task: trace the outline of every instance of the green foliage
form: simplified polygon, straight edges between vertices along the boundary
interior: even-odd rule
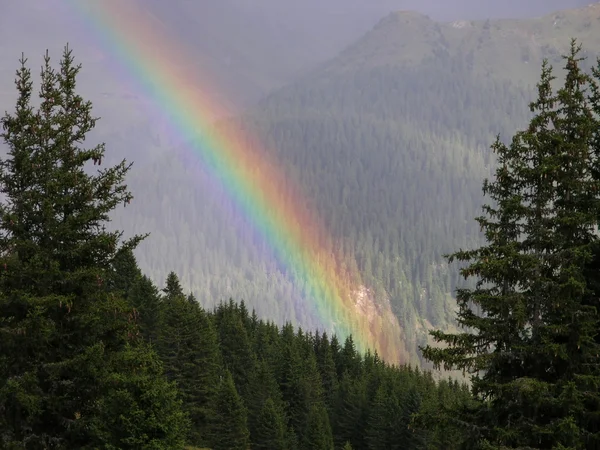
[[[122,369],[121,373],[108,374],[104,388],[107,394],[101,398],[99,408],[102,413],[89,424],[96,436],[96,441],[88,448],[100,448],[109,450],[142,448],[149,449],[168,449],[183,448],[190,420],[182,413],[176,389],[164,379],[161,364],[153,351],[144,345],[136,347],[128,347],[122,352],[118,354],[114,364]]]
[[[188,414],[193,424],[190,442],[208,444],[212,425],[213,407],[219,381],[221,366],[219,347],[215,330],[212,322],[196,302],[190,302],[182,293],[177,275],[171,273],[167,279],[166,296],[162,303],[162,314],[158,327],[159,331],[156,343],[158,352],[165,364],[165,372],[168,378],[177,384],[183,403],[184,409]]]
[[[158,341],[158,336],[161,330],[160,326],[162,319],[162,308],[160,296],[157,288],[147,276],[144,275],[135,279],[131,286],[128,296],[129,301],[139,314],[139,323],[140,331],[145,340],[155,345]]]
[[[169,272],[162,294],[140,270],[133,250],[143,237],[121,242],[121,233],[106,231],[108,216],[119,203],[132,200],[123,180],[130,167],[125,162],[90,175],[85,162],[102,163],[103,146],[85,151],[78,146],[95,124],[89,108],[73,91],[77,70],[67,49],[58,74],[52,71],[47,58],[42,75],[41,104],[37,111],[30,106],[31,82],[24,61],[16,79],[19,95],[16,112],[2,119],[10,156],[0,162],[0,186],[7,199],[0,207],[0,444],[4,448],[183,448],[185,443],[219,449],[275,448],[286,449],[418,449],[595,448],[600,440],[598,355],[600,344],[597,302],[600,245],[596,230],[600,216],[600,67],[587,76],[574,43],[565,68],[564,85],[554,92],[552,67],[544,63],[530,125],[505,146],[498,137],[493,147],[499,159],[495,180],[483,184],[492,201],[477,220],[488,241],[482,247],[451,256],[462,263],[461,275],[477,279],[458,290],[458,322],[466,331],[431,333],[444,347],[424,347],[424,355],[436,365],[470,371],[474,397],[455,381],[434,382],[431,373],[386,364],[375,353],[358,354],[351,335],[341,344],[336,336],[262,321],[242,303],[221,303],[212,313],[202,309],[174,272]],[[491,157],[469,163],[461,141],[450,155],[436,156],[415,130],[384,119],[390,110],[381,85],[373,89],[379,106],[368,112],[359,110],[361,92],[349,97],[339,123],[326,114],[302,119],[303,126],[288,121],[273,98],[264,102],[262,115],[242,119],[248,126],[262,128],[277,138],[294,136],[291,147],[276,146],[279,156],[292,155],[296,144],[307,152],[289,176],[309,189],[327,188],[330,182],[324,171],[337,164],[348,178],[340,193],[322,196],[316,203],[331,228],[342,234],[322,246],[345,257],[335,263],[350,277],[362,273],[379,295],[390,294],[409,335],[434,323],[443,326],[449,320],[448,293],[459,282],[437,262],[450,236],[466,244],[479,241],[471,227],[459,238],[456,231],[463,211],[452,210],[453,194],[464,188],[471,202],[470,179]],[[389,180],[388,168],[394,167],[418,186],[411,193],[389,183],[394,202],[407,200],[410,225],[398,236],[398,209],[390,199],[372,202],[377,180]],[[347,73],[337,73],[339,82],[310,94],[306,104],[344,98],[348,88],[363,85],[374,74],[389,83],[393,73],[382,67],[347,79]],[[430,193],[455,223],[427,223],[422,216],[434,215],[434,200],[415,201],[424,170],[441,183]],[[380,154],[363,157],[367,138],[352,126],[359,112],[370,118]],[[473,144],[495,126],[508,131],[510,125],[492,123],[483,131],[451,120],[441,123],[439,133],[448,144],[453,126],[463,133],[478,133]],[[486,120],[513,108],[515,99],[501,99],[502,95],[520,90],[508,87],[477,103],[501,111],[487,112]],[[448,82],[466,90],[478,84],[459,67],[450,66]],[[274,315],[314,320],[308,313],[283,305]],[[400,161],[390,142],[400,138],[414,152]],[[319,129],[331,142],[330,153],[320,151],[312,131]],[[398,87],[408,108],[417,107],[418,98],[408,87]],[[407,70],[408,78],[425,86],[432,80]],[[232,242],[233,254],[248,263],[251,259]],[[265,277],[255,284],[257,294],[269,283]],[[474,90],[497,86],[493,79]],[[415,269],[404,263],[414,257]],[[408,109],[395,118],[406,120]],[[389,265],[402,252],[401,262]],[[430,95],[449,95],[432,89]],[[453,171],[465,162],[464,172]],[[372,217],[378,207],[384,214]]]
[[[259,418],[263,414],[266,401],[273,403],[273,407],[278,410],[279,417],[285,424],[284,405],[279,388],[268,362],[263,360],[257,364],[256,369],[250,375],[248,395],[246,403],[248,410],[248,425],[252,442],[257,444],[260,440],[258,436],[260,433],[259,429],[265,425],[260,423]]]
[[[287,450],[286,431],[284,421],[282,417],[281,412],[276,406],[272,399],[268,398],[264,403],[256,419],[256,425],[252,440],[252,448],[270,450]]]
[[[133,252],[131,248],[125,247],[120,250],[115,256],[111,265],[112,270],[106,284],[108,289],[123,296],[124,298],[129,299],[129,296],[133,288],[142,276]]]
[[[8,145],[8,155],[0,163],[0,190],[5,197],[0,209],[0,403],[0,446],[7,448],[182,448],[186,424],[174,387],[162,378],[162,367],[155,353],[141,343],[135,322],[137,316],[123,296],[132,280],[118,279],[112,271],[122,255],[136,246],[141,236],[121,243],[121,232],[105,230],[110,214],[119,204],[128,204],[132,197],[123,181],[131,166],[125,162],[90,173],[89,162],[100,166],[104,157],[103,144],[87,150],[81,144],[96,124],[91,105],[76,94],[76,79],[81,67],[75,65],[70,50],[66,47],[58,71],[52,69],[47,53],[41,73],[40,103],[36,110],[32,104],[33,84],[24,57],[16,77],[18,97],[14,113],[7,113],[2,120],[4,142]],[[130,264],[129,276],[136,277],[135,264]]]
[[[183,297],[184,295],[182,287],[178,276],[174,272],[170,272],[167,277],[163,291],[166,295],[168,299],[172,299],[178,297]]]
[[[499,157],[495,180],[484,182],[484,191],[494,203],[483,207],[486,215],[477,219],[486,236],[487,244],[476,250],[456,252],[451,258],[470,263],[460,271],[466,277],[478,277],[475,289],[462,289],[457,292],[459,323],[468,330],[460,334],[432,333],[436,340],[448,344],[447,348],[424,348],[424,355],[438,366],[455,367],[472,373],[473,394],[482,402],[470,411],[464,411],[462,419],[472,427],[487,448],[591,448],[598,442],[597,411],[600,374],[597,369],[600,349],[597,337],[600,324],[596,305],[590,305],[590,287],[597,282],[588,270],[598,237],[594,230],[600,217],[599,180],[589,170],[597,165],[594,147],[600,126],[597,105],[588,93],[597,91],[597,82],[582,71],[578,48],[574,42],[566,59],[564,85],[554,93],[552,67],[544,63],[538,89],[538,99],[530,105],[534,115],[527,129],[516,134],[509,147],[496,140],[494,148]]]
[[[232,377],[229,371],[226,371],[224,377],[220,383],[217,395],[215,408],[216,416],[215,424],[211,441],[213,450],[246,450],[248,446],[249,436],[247,425],[247,413],[242,400],[237,391]]]
[[[304,448],[309,448],[317,450],[333,450],[333,438],[330,423],[326,409],[322,404],[314,404],[311,408],[308,414],[306,428],[304,435]]]
[[[340,349],[335,335],[330,340],[320,332],[306,333],[288,324],[281,328],[257,319],[254,313],[249,314],[244,305],[230,302],[220,304],[213,312],[202,312],[202,316],[228,336],[224,339],[215,339],[217,352],[224,355],[229,350],[229,357],[220,359],[216,373],[223,374],[217,382],[201,377],[208,360],[196,367],[198,375],[195,383],[183,376],[199,357],[184,351],[165,353],[165,367],[170,377],[178,382],[184,405],[192,418],[190,442],[212,448],[235,448],[235,442],[255,448],[283,448],[290,450],[308,448],[332,448],[334,442],[339,449],[348,441],[356,448],[366,448],[365,437],[373,434],[369,418],[377,408],[376,393],[385,382],[387,393],[394,399],[395,409],[380,411],[381,423],[376,424],[386,436],[395,436],[394,445],[416,448],[422,443],[443,436],[462,437],[454,424],[444,424],[442,429],[435,423],[424,426],[413,421],[413,414],[436,410],[444,405],[460,408],[472,401],[467,388],[456,383],[449,390],[447,382],[441,383],[440,391],[429,375],[403,367],[389,366],[371,353],[361,358],[349,341],[344,350]],[[166,321],[189,302],[182,296],[177,300],[164,300],[161,329],[171,329],[178,322],[181,330],[187,329],[185,314],[170,324]],[[245,361],[253,361],[254,367],[243,384],[246,394],[241,395],[229,370]],[[322,367],[328,368],[333,386],[339,386],[332,395],[323,385],[317,350],[331,361]],[[159,340],[159,348],[167,342],[166,348],[193,349],[193,342]],[[352,361],[353,375],[346,371],[338,378],[335,362]],[[247,355],[231,346],[235,338],[247,341]],[[204,419],[194,421],[194,413],[199,410],[204,412]],[[213,346],[207,344],[198,347],[207,350]],[[219,392],[207,395],[215,386]]]

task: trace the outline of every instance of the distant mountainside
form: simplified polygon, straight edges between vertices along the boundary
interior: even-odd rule
[[[589,52],[600,47],[600,1],[581,8],[554,12],[535,19],[523,20],[510,19],[477,21],[467,20],[440,23],[418,13],[403,11],[392,13],[378,23],[374,29],[344,51],[328,65],[324,72],[331,77],[348,70],[355,71],[378,68],[383,66],[412,67],[419,65],[435,64],[444,59],[463,60],[472,74],[487,78],[506,79],[513,83],[527,85],[536,82],[539,74],[539,64],[544,57],[559,68],[562,63],[562,55],[569,47],[571,38],[578,38]]]
[[[440,23],[413,12],[396,12],[383,19],[373,30],[318,71],[266,98],[258,107],[236,121],[260,136],[274,157],[285,165],[289,177],[302,185],[329,229],[357,264],[369,286],[376,286],[380,294],[389,298],[408,335],[410,351],[417,353],[416,347],[425,341],[427,328],[450,324],[453,313],[452,293],[459,283],[455,268],[446,266],[443,254],[479,243],[480,233],[474,218],[480,214],[482,202],[481,185],[495,165],[489,147],[497,133],[506,139],[529,118],[528,106],[539,74],[542,58],[548,57],[559,73],[571,36],[583,42],[588,65],[593,64],[600,48],[600,3],[583,8],[558,12],[531,20],[467,21]]]
[[[450,324],[454,308],[452,293],[460,281],[454,269],[447,266],[442,254],[477,243],[481,237],[473,219],[480,213],[482,179],[491,173],[494,162],[488,147],[497,133],[507,137],[529,117],[527,107],[544,55],[560,66],[559,56],[568,46],[570,37],[581,38],[591,58],[600,48],[600,9],[596,6],[550,14],[539,19],[439,22],[417,13],[399,12],[386,16],[367,34],[316,70],[308,71],[293,84],[283,87],[231,122],[222,122],[219,127],[242,125],[264,143],[264,150],[280,163],[287,176],[301,186],[311,208],[321,217],[348,260],[354,261],[375,298],[389,300],[406,333],[406,343],[412,362],[418,362],[417,345],[425,343],[427,328]],[[136,199],[115,217],[114,225],[135,232],[152,232],[137,252],[142,269],[160,284],[172,269],[206,306],[231,297],[244,300],[262,316],[276,321],[291,320],[306,328],[320,325],[305,311],[297,287],[288,279],[260,241],[254,239],[232,203],[218,193],[213,181],[197,159],[154,117],[148,117],[146,101],[120,83],[93,45],[72,41],[76,54],[84,65],[82,92],[96,102],[96,112],[102,116],[97,137],[106,141],[111,159],[125,157],[136,162],[128,183]],[[247,18],[240,17],[222,28],[240,31],[220,44],[216,34],[229,5],[245,5],[247,14],[253,14],[253,4],[237,0],[215,2],[214,15],[193,13],[203,2],[180,0],[168,4],[173,10],[172,20],[166,13],[158,15],[166,27],[178,29],[209,62],[229,53],[225,48],[264,48],[243,32]],[[4,68],[1,97],[5,110],[13,106],[5,100],[10,96],[15,49],[0,45]],[[228,85],[244,79],[244,90],[258,79],[255,71],[242,64],[230,70]],[[52,17],[52,10],[29,16],[21,10],[31,31],[44,28],[43,16]],[[68,34],[73,18],[66,16],[63,31],[46,43],[58,46]],[[46,45],[41,33],[26,44],[24,50],[37,52]],[[2,42],[10,42],[8,30],[20,32],[15,25],[2,18]],[[262,53],[263,61],[275,63],[284,43],[273,43],[280,50]],[[167,8],[167,2],[148,0],[147,5]],[[280,36],[261,24],[266,36]],[[215,63],[214,72],[221,75],[222,63]],[[274,74],[259,63],[255,68]],[[212,24],[203,29],[200,19]],[[240,57],[256,54],[243,50]],[[252,55],[250,63],[261,60]]]
[[[587,0],[533,0],[523,1],[455,0],[450,2],[437,0],[331,0],[327,1],[309,0],[299,3],[277,0],[264,0],[258,3],[245,0],[223,0],[211,3],[181,0],[170,2],[159,0],[140,0],[143,4],[171,30],[176,30],[182,42],[194,43],[191,47],[224,90],[230,93],[230,97],[246,104],[293,80],[299,75],[335,55],[351,42],[367,31],[382,17],[395,10],[404,9],[415,9],[438,19],[447,19],[493,17],[518,17],[540,14],[556,9],[584,5]]]

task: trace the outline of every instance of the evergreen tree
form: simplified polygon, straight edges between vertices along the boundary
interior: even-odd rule
[[[323,404],[315,404],[310,409],[307,420],[306,430],[304,434],[304,444],[303,448],[319,450],[333,450],[334,446],[330,422],[327,412]]]
[[[360,359],[361,360],[360,356],[356,350],[352,335],[351,335],[346,338],[343,348],[342,348],[340,357],[341,361],[341,369],[342,373],[346,372],[352,376],[359,376]]]
[[[143,275],[134,281],[129,291],[128,298],[131,304],[139,313],[139,326],[143,337],[150,343],[156,345],[158,341],[159,332],[161,328],[162,306],[160,296],[157,288],[152,281],[147,276]]]
[[[333,427],[336,439],[336,445],[341,446],[346,442],[350,442],[354,448],[366,448],[366,435],[365,437],[366,424],[369,412],[368,405],[369,401],[366,390],[366,379],[356,379],[352,378],[346,373],[343,377],[339,387],[334,416],[334,423]]]
[[[277,408],[282,418],[283,416],[284,407],[279,388],[267,361],[263,360],[257,364],[257,369],[250,374],[248,397],[246,404],[248,411],[248,425],[252,442],[257,442],[255,439],[259,425],[259,417],[264,408],[265,403],[268,399]]]
[[[256,361],[247,331],[239,314],[236,310],[229,307],[225,311],[218,323],[218,336],[224,365],[230,372],[233,377],[236,387],[242,398],[246,400],[248,395],[248,383],[250,379],[250,375],[255,369],[256,365]]]
[[[272,399],[268,398],[264,403],[262,408],[256,418],[256,427],[252,441],[253,445],[252,448],[270,450],[287,450],[285,426],[281,413],[276,406]]]
[[[419,411],[421,406],[421,396],[415,387],[409,389],[405,396],[400,400],[401,406],[401,416],[394,430],[395,440],[404,443],[403,450],[420,449],[424,442],[424,438],[422,430],[416,428],[414,418]]]
[[[301,434],[304,429],[307,411],[305,401],[302,378],[303,369],[301,360],[291,325],[287,324],[282,328],[281,339],[281,350],[277,369],[278,373],[277,376],[283,400],[286,402],[288,414],[288,426],[294,429],[296,434]]]
[[[588,298],[587,304],[598,309],[598,300],[600,297],[600,242],[597,242],[592,250],[593,254],[593,258],[586,267],[586,278],[588,286],[591,292]],[[590,446],[600,446],[600,400],[597,396],[589,397],[588,411],[597,411],[596,414],[589,413],[587,428],[594,438],[590,437]],[[598,59],[597,66],[592,69],[593,82],[590,85],[590,102],[596,118],[600,121],[600,59]],[[600,181],[600,126],[597,126],[592,144],[592,150],[594,157],[594,163],[591,168],[591,173],[595,180]],[[600,345],[600,321],[597,326],[597,331],[595,339],[596,343]],[[600,223],[600,216],[597,221]]]
[[[390,402],[390,397],[388,396],[387,389],[382,384],[377,391],[372,405],[368,422],[367,435],[367,441],[369,449],[390,448],[398,448],[392,446],[403,446],[403,442],[392,442],[390,438],[391,430],[391,421],[394,421],[393,426],[397,426],[399,417],[393,415],[394,411],[390,411],[388,404],[397,402]],[[395,407],[394,403],[392,406]]]
[[[404,449],[409,450],[418,448],[421,442],[419,430],[411,429],[412,415],[418,412],[420,407],[420,399],[414,389],[409,389],[407,393],[401,396],[399,390],[382,384],[377,390],[369,416],[367,432],[368,449],[377,449],[381,448],[392,449]]]
[[[216,333],[210,319],[197,303],[191,303],[182,295],[168,296],[163,303],[163,313],[157,347],[165,365],[165,372],[169,379],[176,382],[182,397],[184,409],[189,415],[192,425],[190,441],[195,444],[206,443],[210,433],[214,401],[219,380],[220,366],[220,357]],[[172,281],[177,279],[172,277]]]
[[[112,291],[121,295],[126,299],[128,299],[131,290],[138,280],[142,275],[136,260],[132,248],[122,248],[115,256],[112,266],[112,270],[107,280],[107,288]]]
[[[40,105],[36,110],[30,102],[33,90],[30,72],[23,57],[16,79],[18,98],[15,112],[2,118],[3,138],[8,147],[8,156],[0,162],[0,190],[7,200],[0,206],[0,426],[0,447],[5,448],[138,448],[181,448],[185,421],[171,385],[161,378],[161,369],[154,353],[137,339],[136,318],[124,298],[105,288],[118,253],[135,247],[141,236],[121,243],[122,233],[106,231],[109,214],[120,204],[128,204],[132,198],[123,181],[131,166],[125,162],[89,174],[89,162],[100,166],[105,153],[103,144],[88,150],[81,147],[83,141],[96,124],[91,105],[76,94],[76,79],[81,66],[75,66],[71,51],[66,47],[58,71],[53,70],[47,53],[41,75]],[[128,399],[126,404],[117,405],[116,398]],[[104,420],[115,412],[111,426]]]
[[[189,427],[189,419],[183,413],[173,414],[172,411],[180,409],[180,402],[176,389],[163,377],[162,365],[150,350],[143,345],[135,347],[128,346],[124,351],[117,354],[114,363],[129,369],[126,374],[115,372],[106,375],[109,381],[115,388],[110,390],[100,400],[100,415],[90,424],[95,436],[95,442],[87,448],[126,449],[135,449],[144,448],[165,450],[183,448]]]
[[[324,400],[329,412],[332,412],[334,405],[338,387],[338,382],[335,364],[333,357],[333,353],[326,333],[322,333],[324,334],[316,341],[315,352],[323,387],[323,392]]]
[[[168,275],[166,279],[165,286],[163,289],[163,291],[168,298],[179,297],[183,297],[184,295],[183,289],[180,282],[179,278],[172,270]]]
[[[229,371],[226,371],[224,379],[220,383],[216,401],[216,415],[211,442],[213,450],[246,450],[248,447],[249,435],[247,425],[247,419],[246,410],[234,384],[233,379]]]
[[[447,343],[449,348],[424,348],[424,355],[438,366],[455,367],[472,372],[473,392],[482,402],[476,411],[465,411],[462,418],[473,425],[485,448],[593,448],[595,429],[588,427],[597,414],[599,373],[597,368],[599,348],[594,338],[598,331],[597,309],[587,304],[589,296],[585,274],[596,238],[594,231],[599,212],[597,193],[600,185],[590,174],[593,164],[592,142],[599,125],[584,92],[592,80],[580,70],[579,48],[573,42],[570,54],[566,58],[566,75],[563,87],[555,94],[552,89],[552,68],[544,62],[536,101],[530,106],[534,116],[526,130],[516,134],[509,147],[497,141],[494,147],[499,159],[496,180],[484,182],[484,191],[496,204],[483,207],[488,216],[477,219],[485,233],[488,244],[476,250],[456,252],[450,259],[471,263],[461,270],[464,277],[477,276],[479,281],[475,288],[457,290],[459,324],[475,332],[448,334],[437,331],[432,334],[436,340]]]
[[[198,303],[196,297],[192,294],[194,293],[190,293],[187,297],[188,302],[192,304],[196,304]]]

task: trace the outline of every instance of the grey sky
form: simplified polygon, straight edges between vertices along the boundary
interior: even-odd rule
[[[170,34],[187,47],[191,62],[200,66],[211,78],[219,80],[225,95],[235,104],[248,104],[335,55],[359,38],[391,11],[411,9],[427,14],[438,20],[471,19],[493,17],[529,17],[561,9],[587,5],[589,0],[301,0],[123,0],[137,2],[160,18]],[[33,56],[41,55],[46,48],[57,53],[65,42],[70,42],[80,60],[90,68],[97,51],[91,33],[77,27],[77,14],[68,14],[67,3],[61,0],[0,0],[0,84],[4,86],[7,76],[12,82],[12,73],[21,51]],[[105,76],[98,72],[97,77]]]

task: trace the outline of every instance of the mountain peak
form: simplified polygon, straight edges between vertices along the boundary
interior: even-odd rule
[[[504,78],[529,85],[536,82],[539,72],[539,64],[544,57],[559,69],[563,64],[561,55],[568,51],[571,38],[575,38],[582,43],[585,51],[595,53],[600,46],[600,1],[575,9],[568,9],[530,19],[458,20],[450,22],[438,22],[425,15],[412,11],[396,11],[386,16],[369,32],[329,64],[327,72],[331,73],[374,68],[380,66],[414,67],[424,63],[431,63],[438,59],[467,59],[473,72],[496,78]]]

